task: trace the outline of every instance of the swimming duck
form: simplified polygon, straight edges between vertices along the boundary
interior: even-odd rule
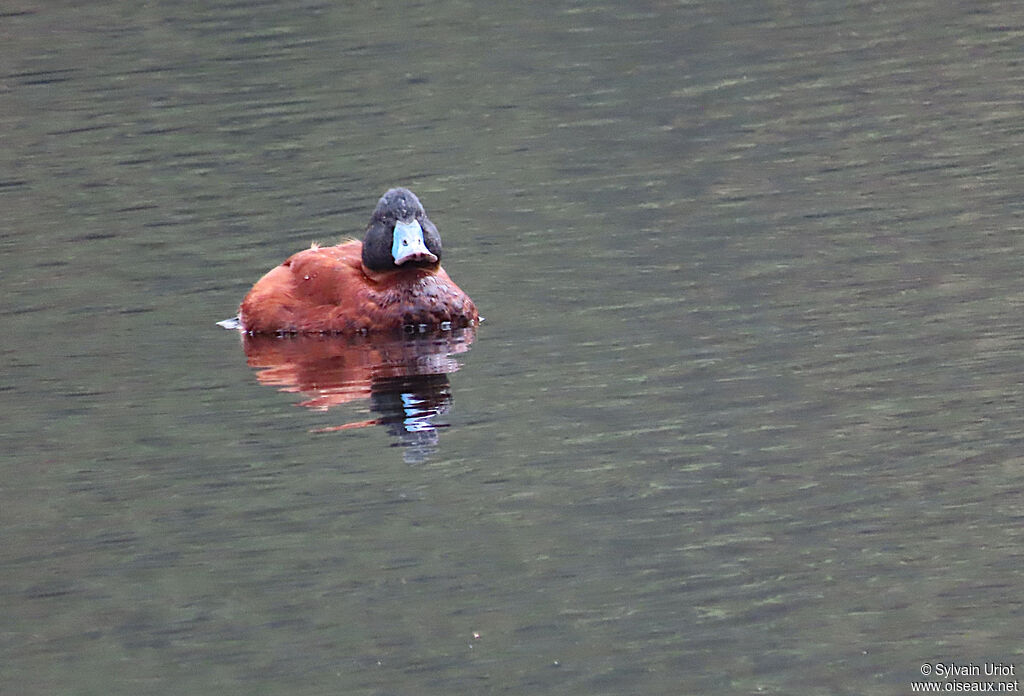
[[[295,254],[261,278],[241,302],[238,321],[244,331],[255,334],[278,333],[366,333],[378,331],[444,329],[474,326],[479,322],[478,312],[471,298],[452,281],[440,264],[442,252],[440,235],[415,194],[406,188],[391,188],[380,199],[372,215],[362,241],[352,240],[330,247],[313,246]]]

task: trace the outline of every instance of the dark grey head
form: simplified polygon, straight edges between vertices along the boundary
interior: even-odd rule
[[[372,215],[363,241],[362,254],[363,265],[372,270],[383,271],[411,267],[431,267],[439,264],[441,256],[441,240],[437,229],[427,216],[417,196],[406,188],[394,188],[387,191],[380,199]]]

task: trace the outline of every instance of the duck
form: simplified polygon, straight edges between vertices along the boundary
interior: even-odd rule
[[[474,303],[441,266],[442,248],[440,232],[428,216],[418,197],[407,188],[391,188],[380,198],[370,218],[362,241],[351,239],[334,246],[314,245],[293,255],[259,279],[242,300],[237,319],[238,328],[249,334],[363,334],[400,331],[450,330],[476,326],[481,319]]]

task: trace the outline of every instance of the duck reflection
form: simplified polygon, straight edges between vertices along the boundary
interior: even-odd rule
[[[461,367],[454,356],[468,350],[475,338],[475,329],[469,328],[442,333],[392,336],[385,340],[377,337],[297,336],[282,337],[243,334],[243,344],[249,365],[257,369],[259,383],[278,386],[281,391],[302,394],[301,406],[322,411],[368,398],[370,408],[378,417],[315,430],[320,433],[383,424],[396,439],[396,445],[406,448],[404,453],[406,461],[421,461],[436,451],[438,442],[436,416],[446,413],[451,407],[452,395],[448,375]]]

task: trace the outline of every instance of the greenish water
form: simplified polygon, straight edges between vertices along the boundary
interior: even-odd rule
[[[909,0],[895,3],[556,3],[547,5],[278,3],[14,5],[0,9],[0,284],[5,302],[0,574],[0,691],[21,694],[908,693],[922,663],[1001,661],[1023,667],[1024,527],[1020,355],[1022,224],[1022,9],[1012,2],[943,7]],[[432,376],[325,409],[309,408],[310,394],[260,377],[236,334],[217,328],[260,274],[307,244],[360,234],[379,194],[394,184],[415,189],[444,236],[447,270],[488,318],[467,350],[431,352]],[[429,443],[408,441],[409,394],[429,394]],[[393,414],[389,424],[336,429]]]

